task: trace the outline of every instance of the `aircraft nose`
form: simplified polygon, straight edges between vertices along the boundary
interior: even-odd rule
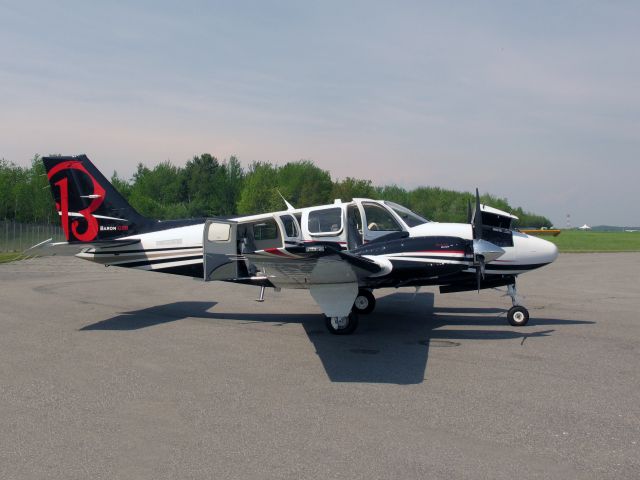
[[[538,263],[551,263],[556,260],[558,253],[558,248],[554,243],[535,236],[529,236],[527,243],[529,254],[536,257]]]
[[[558,249],[556,245],[549,241],[533,236],[526,235],[522,237],[516,242],[516,246],[518,261],[527,264],[546,264],[554,262],[558,255]]]
[[[558,247],[552,242],[542,239],[537,239],[544,243],[539,247],[543,254],[547,259],[548,263],[551,263],[557,259],[559,252]]]

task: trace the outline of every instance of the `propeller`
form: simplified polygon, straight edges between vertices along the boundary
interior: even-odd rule
[[[468,202],[468,222],[472,225],[474,253],[474,262],[476,265],[476,270],[477,290],[480,291],[481,287],[481,282],[484,278],[485,266],[485,259],[483,255],[478,252],[479,240],[482,240],[482,224],[479,193],[479,191],[476,187],[475,204],[475,215],[472,215],[471,206],[471,201]]]
[[[482,215],[481,211],[480,198],[478,188],[476,188],[475,207],[475,213],[473,227],[474,238],[479,240],[482,239]]]
[[[475,213],[473,217],[473,222],[469,221],[471,223],[473,234],[473,240],[474,262],[476,270],[477,287],[479,292],[481,288],[481,283],[485,276],[486,261],[490,262],[503,255],[505,252],[502,248],[488,241],[483,239],[482,226],[482,215],[480,203],[480,198],[478,189],[476,187],[475,208]],[[470,213],[470,204],[469,211]]]

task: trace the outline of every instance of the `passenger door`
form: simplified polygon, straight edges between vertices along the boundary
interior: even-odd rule
[[[206,220],[203,233],[204,277],[204,281],[233,279],[238,277],[237,225],[235,221],[218,220]]]

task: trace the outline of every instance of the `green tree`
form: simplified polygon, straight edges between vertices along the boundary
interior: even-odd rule
[[[235,158],[221,165],[216,158],[209,154],[205,153],[187,162],[184,171],[184,179],[186,187],[186,198],[189,208],[189,213],[193,216],[224,215],[233,213],[239,189],[239,182],[241,182],[241,167],[238,173],[239,164]],[[229,175],[230,167],[233,172],[234,178],[230,182]],[[240,174],[240,179],[236,178]]]
[[[302,160],[295,162],[290,162],[279,168],[276,168],[276,186],[284,197],[293,205],[298,208],[321,204],[329,203],[332,199],[333,184],[329,172],[321,169],[316,166],[310,160]],[[283,202],[280,200],[278,209],[284,209]]]
[[[371,180],[357,179],[351,177],[347,177],[341,181],[336,181],[333,185],[333,198],[345,201],[350,201],[354,198],[377,198],[378,191],[372,184]]]
[[[131,196],[132,186],[126,179],[120,178],[118,174],[115,170],[110,180],[111,183],[114,187],[124,198],[128,200]]]
[[[278,171],[270,163],[254,162],[249,168],[248,172],[245,176],[238,204],[238,213],[243,214],[257,214],[272,211],[283,210],[283,203],[277,192]]]
[[[467,222],[467,202],[474,202],[474,194],[443,189],[436,187],[420,187],[410,190],[394,185],[377,187],[369,180],[348,177],[340,181],[332,182],[329,172],[321,169],[308,160],[288,163],[281,167],[261,162],[253,162],[246,174],[236,156],[220,163],[212,154],[204,153],[189,160],[183,169],[166,161],[151,168],[139,163],[131,181],[120,178],[116,171],[111,178],[112,184],[141,214],[160,219],[196,216],[246,214],[281,210],[285,208],[277,190],[296,207],[301,207],[330,203],[334,197],[347,201],[355,197],[365,197],[389,200],[406,206],[427,218],[444,222]],[[20,221],[58,220],[41,159],[36,154],[29,167],[22,167],[0,159],[0,218],[14,218]],[[518,225],[534,227],[552,226],[546,217],[510,206],[507,200],[490,194],[482,194],[481,201],[496,208],[513,213],[520,218]]]

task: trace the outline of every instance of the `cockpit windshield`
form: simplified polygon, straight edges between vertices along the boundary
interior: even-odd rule
[[[394,211],[406,223],[409,228],[414,227],[425,223],[429,223],[430,221],[417,214],[413,212],[407,208],[398,204],[391,202],[385,201],[384,203]]]

